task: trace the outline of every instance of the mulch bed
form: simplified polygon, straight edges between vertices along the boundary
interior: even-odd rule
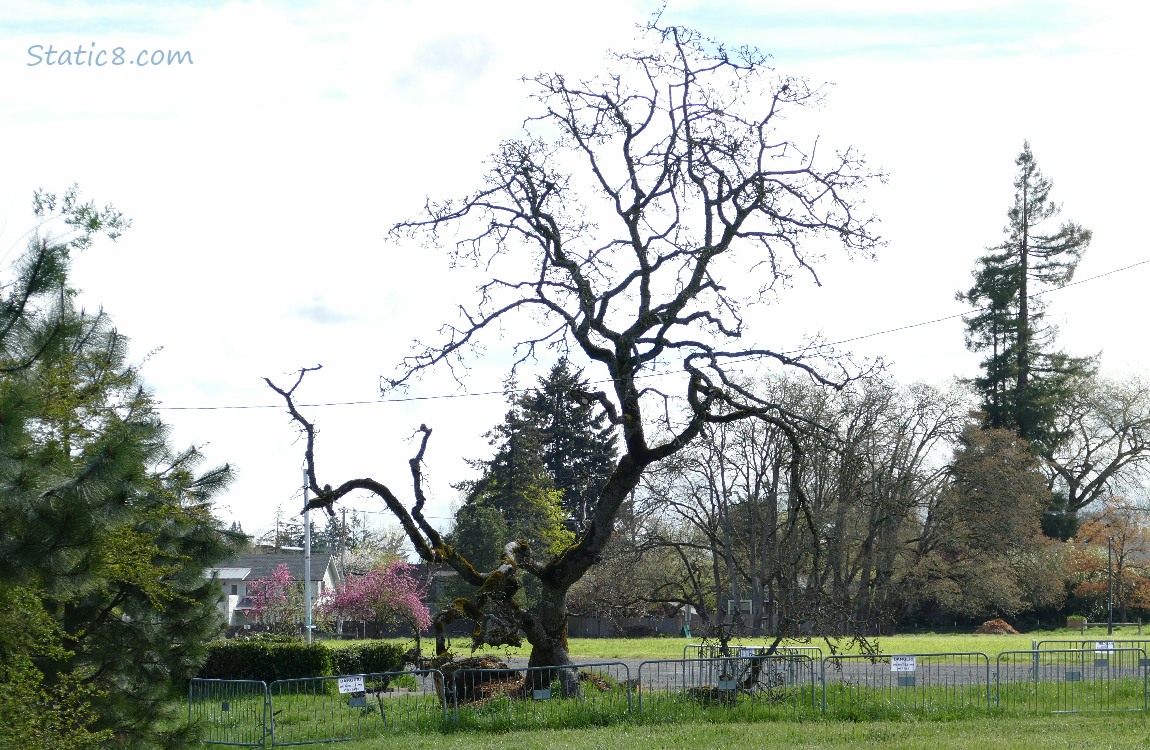
[[[1018,631],[1001,618],[997,618],[983,623],[980,627],[975,630],[975,633],[982,635],[988,634],[1019,635]]]

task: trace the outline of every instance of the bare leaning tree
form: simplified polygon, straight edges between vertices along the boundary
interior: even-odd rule
[[[432,431],[423,426],[423,441],[411,465],[415,499],[410,508],[383,483],[364,478],[322,487],[316,477],[313,424],[297,410],[293,398],[307,370],[288,388],[273,386],[306,436],[307,477],[315,497],[308,506],[327,508],[353,490],[374,492],[396,516],[422,559],[449,565],[475,592],[436,619],[439,631],[456,616],[473,621],[475,646],[531,643],[531,666],[569,665],[566,637],[566,593],[600,558],[625,500],[647,468],[688,446],[706,425],[758,418],[781,428],[798,450],[802,418],[747,385],[735,370],[765,362],[798,370],[827,387],[851,379],[848,364],[777,351],[749,342],[743,312],[747,304],[768,300],[798,272],[815,277],[813,263],[831,246],[868,258],[879,244],[871,217],[859,215],[858,190],[880,177],[852,150],[825,152],[815,139],[802,145],[781,133],[784,114],[818,103],[821,94],[802,79],[778,75],[755,48],[726,49],[688,29],[649,26],[642,50],[614,55],[611,72],[593,80],[573,81],[556,72],[527,78],[540,108],[520,139],[504,142],[492,158],[484,187],[458,201],[428,202],[423,217],[394,227],[395,238],[419,237],[432,247],[448,246],[453,263],[472,263],[491,272],[473,305],[462,308],[460,324],[445,327],[438,343],[417,346],[388,387],[402,387],[430,368],[448,367],[462,380],[468,356],[490,330],[515,319],[531,329],[514,349],[519,363],[547,347],[600,366],[608,387],[585,395],[600,404],[623,435],[621,454],[595,505],[589,522],[568,547],[545,560],[524,541],[507,539],[502,566],[479,571],[426,520],[420,466]],[[526,575],[536,578],[542,595],[530,609],[515,597]]]

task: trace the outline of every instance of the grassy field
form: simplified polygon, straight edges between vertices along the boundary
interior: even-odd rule
[[[1030,650],[1034,640],[1110,640],[1103,629],[1090,629],[1084,637],[1078,630],[1060,629],[1029,632],[1021,635],[930,634],[898,635],[873,639],[882,654],[962,653],[975,652],[985,653],[993,660],[1002,651]],[[666,637],[661,638],[572,638],[569,642],[569,650],[574,662],[584,662],[623,659],[680,659],[685,645],[702,642],[697,638]],[[1115,628],[1113,639],[1144,639],[1150,641],[1150,628],[1144,628],[1144,635],[1138,635],[1135,627]],[[529,655],[529,645],[518,648],[504,648],[491,653],[525,657]],[[830,653],[829,645],[824,640],[816,639],[807,644],[789,641],[789,645],[811,645],[820,647],[826,656]],[[732,640],[732,645],[759,645],[770,642],[763,638]],[[455,653],[466,655],[469,648],[469,641],[458,640],[453,643]],[[354,641],[331,641],[330,645],[350,644]],[[424,639],[424,652],[429,655],[430,642]],[[405,648],[410,646],[410,641],[403,641]]]
[[[852,748],[864,743],[889,748],[965,748],[983,744],[1016,748],[1150,748],[1150,719],[1145,711],[1145,674],[1124,665],[1139,654],[1117,656],[1102,678],[1094,656],[1051,654],[1052,674],[1032,684],[1030,657],[1008,657],[994,665],[1000,651],[1029,651],[1034,641],[1066,641],[1138,639],[1136,632],[1087,632],[1059,630],[1004,636],[937,634],[908,635],[877,639],[882,654],[985,654],[990,657],[920,658],[916,683],[894,687],[885,661],[846,657],[826,691],[827,714],[822,714],[822,688],[815,689],[813,673],[768,692],[727,695],[699,687],[677,688],[644,678],[628,700],[624,665],[589,670],[607,677],[600,692],[586,688],[580,700],[535,701],[496,697],[460,708],[458,716],[446,724],[431,682],[416,691],[363,699],[357,707],[348,696],[308,683],[272,688],[277,742],[306,742],[313,738],[368,737],[339,744],[349,750],[392,747],[451,749],[490,748],[588,750],[626,745],[627,750],[668,749],[691,744],[730,744],[736,747]],[[680,659],[685,646],[700,639],[647,638],[643,639],[571,639],[570,652],[575,663]],[[196,705],[198,720],[214,741],[240,740],[236,729],[258,730],[263,698],[240,695],[214,696]],[[990,687],[967,674],[977,677],[992,666],[1023,677]],[[500,649],[504,656],[525,657],[528,650]],[[744,639],[731,645],[763,645],[764,639]],[[456,653],[468,654],[465,641],[455,643]],[[1072,669],[1080,676],[1063,681],[1060,675]],[[816,642],[823,650],[829,656],[829,644]]]
[[[340,744],[341,750],[375,750],[400,746],[411,750],[440,750],[447,745],[453,750],[618,750],[678,750],[691,747],[744,749],[749,748],[782,748],[806,750],[857,750],[861,747],[880,747],[884,750],[951,750],[1006,747],[1016,750],[1099,750],[1150,747],[1150,722],[1144,714],[1118,714],[1033,717],[1005,719],[984,718],[939,722],[869,722],[861,723],[822,721],[634,726],[629,725],[571,730],[530,730],[496,734],[459,732],[449,735],[403,735],[401,746],[395,736]]]

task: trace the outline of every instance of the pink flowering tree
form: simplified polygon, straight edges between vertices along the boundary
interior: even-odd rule
[[[280,563],[271,575],[249,582],[246,588],[252,604],[251,615],[255,620],[267,626],[275,632],[291,632],[300,621],[303,605],[300,583],[295,580],[287,566]]]
[[[394,561],[385,567],[375,569],[362,576],[350,575],[335,589],[327,593],[318,600],[316,611],[321,618],[332,620],[355,620],[383,624],[404,622],[410,626],[419,644],[419,634],[431,626],[431,614],[423,601],[427,593],[427,587],[415,576],[415,567],[401,561]]]

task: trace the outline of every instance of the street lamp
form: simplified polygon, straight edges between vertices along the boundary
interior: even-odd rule
[[[1108,635],[1112,635],[1114,623],[1113,614],[1113,589],[1112,546],[1113,536],[1109,536],[1108,539]]]

